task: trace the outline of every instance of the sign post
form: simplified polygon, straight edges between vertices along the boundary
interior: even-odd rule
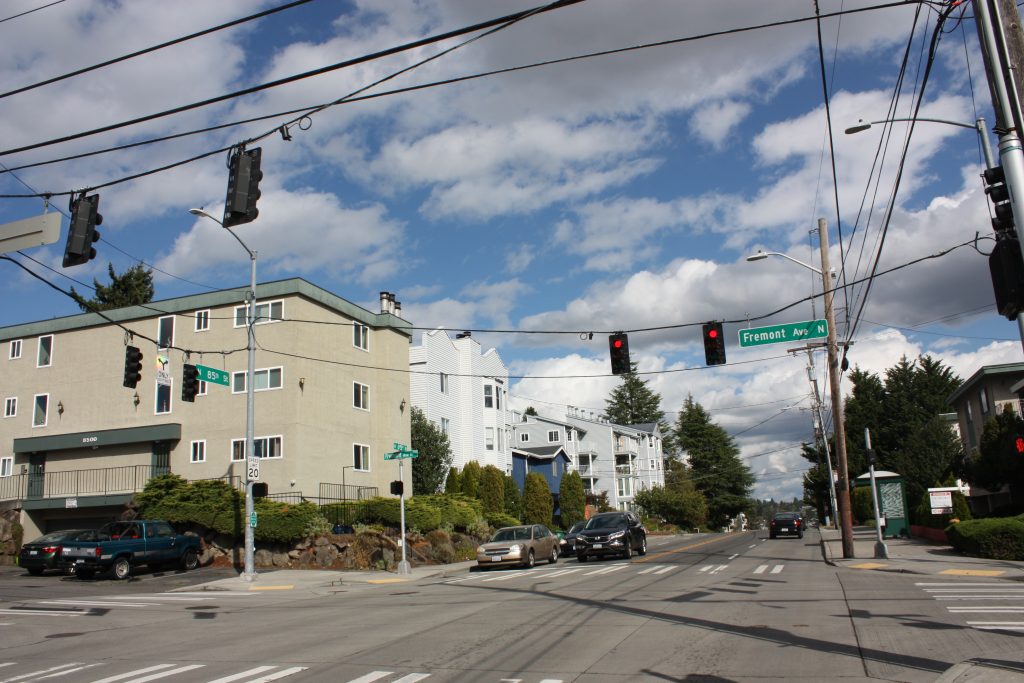
[[[405,503],[404,468],[404,460],[418,457],[418,451],[409,449],[406,445],[394,441],[393,447],[396,451],[384,453],[384,460],[399,460],[399,479],[402,483],[402,491],[400,495],[400,535],[399,544],[401,548],[401,560],[398,565],[397,573],[405,575],[411,573],[411,568],[406,556],[405,531]]]

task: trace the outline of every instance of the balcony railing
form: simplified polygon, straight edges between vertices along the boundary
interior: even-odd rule
[[[627,454],[636,455],[639,451],[639,447],[637,441],[633,439],[626,439],[620,438],[615,440],[615,454]]]
[[[138,465],[107,468],[46,472],[41,474],[26,473],[0,478],[0,500],[32,500],[52,498],[125,494],[139,492],[152,477],[169,472],[169,468],[165,466]]]

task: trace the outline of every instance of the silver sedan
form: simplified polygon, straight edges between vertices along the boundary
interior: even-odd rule
[[[546,560],[550,563],[556,563],[559,552],[559,539],[545,525],[525,525],[498,529],[490,540],[477,548],[477,560],[479,566],[496,566],[502,564],[514,564],[532,568],[538,560]]]

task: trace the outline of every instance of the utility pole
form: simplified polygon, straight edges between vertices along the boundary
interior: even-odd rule
[[[829,262],[827,221],[819,217],[818,222],[826,319],[828,327],[827,352],[836,448],[839,485],[837,489],[837,498],[843,553],[845,559],[855,558],[853,536],[844,417],[841,390],[837,340],[830,266]]]
[[[1003,171],[1012,211],[1017,239],[1024,259],[1024,151],[1021,146],[1022,116],[1021,106],[1022,96],[1020,79],[1024,65],[1024,33],[1015,0],[973,0],[974,13],[995,115],[995,129],[999,135],[999,161]],[[1021,337],[1024,346],[1024,311],[1016,316]]]

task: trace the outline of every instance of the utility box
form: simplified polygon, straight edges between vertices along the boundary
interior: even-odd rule
[[[904,479],[899,474],[889,471],[875,471],[875,481],[880,514],[883,522],[883,538],[910,537],[910,524]],[[856,478],[855,487],[870,487],[870,473],[865,473]]]

